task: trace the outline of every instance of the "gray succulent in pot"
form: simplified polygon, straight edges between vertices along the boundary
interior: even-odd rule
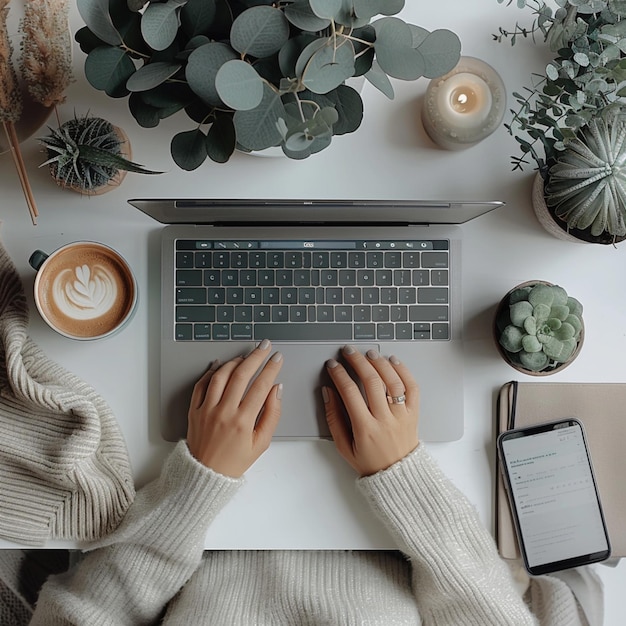
[[[431,32],[396,17],[405,5],[404,0],[259,0],[78,0],[78,8],[85,25],[74,36],[86,54],[85,75],[92,86],[115,98],[128,97],[129,110],[142,127],[154,127],[177,112],[184,112],[189,119],[188,129],[176,132],[169,147],[174,162],[184,170],[195,170],[208,158],[219,163],[228,161],[236,149],[246,152],[255,152],[279,146],[287,157],[301,160],[330,146],[333,136],[355,132],[361,124],[364,105],[359,93],[349,83],[352,78],[363,77],[391,99],[395,92],[390,78],[404,80],[438,77],[453,69],[460,57],[460,41],[453,32],[442,28]]]
[[[494,333],[498,349],[506,362],[519,371],[531,375],[544,375],[554,373],[569,365],[577,356],[582,346],[584,335],[584,326],[582,317],[583,307],[578,300],[568,295],[563,287],[542,281],[530,281],[517,286],[506,295],[499,304],[494,321]]]
[[[587,126],[581,130],[576,138],[570,141],[555,163],[548,171],[545,186],[545,199],[548,207],[558,219],[563,221],[569,230],[581,231],[581,237],[585,232],[594,238],[606,237],[618,241],[626,237],[626,120],[620,111],[592,119]]]

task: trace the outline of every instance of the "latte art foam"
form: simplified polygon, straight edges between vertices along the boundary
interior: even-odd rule
[[[118,292],[115,275],[112,274],[110,269],[98,264],[91,266],[85,264],[72,269],[67,268],[61,271],[53,281],[51,296],[61,313],[67,317],[79,320],[85,320],[94,319],[107,313],[115,304]]]
[[[136,286],[131,270],[119,254],[107,246],[93,242],[78,242],[61,248],[47,258],[39,270],[35,285],[37,307],[45,320],[57,331],[71,338],[88,339],[106,336],[124,324],[131,317],[137,299]]]

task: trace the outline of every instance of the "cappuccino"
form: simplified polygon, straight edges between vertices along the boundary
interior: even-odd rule
[[[102,244],[86,242],[80,242],[65,246],[48,256],[37,250],[31,257],[31,264],[38,272],[35,284],[35,301],[42,317],[54,329],[65,336],[78,339],[96,339],[111,334],[130,318],[136,303],[136,285],[132,272],[122,257],[112,249]]]

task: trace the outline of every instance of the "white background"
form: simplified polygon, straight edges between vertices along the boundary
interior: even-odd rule
[[[362,91],[365,113],[362,126],[355,134],[334,138],[331,148],[302,162],[237,154],[225,165],[208,162],[194,173],[179,171],[169,156],[169,142],[175,130],[191,128],[183,117],[165,121],[156,129],[141,129],[128,112],[126,100],[112,100],[86,83],[82,68],[85,55],[75,46],[76,81],[69,87],[67,103],[58,110],[63,121],[76,113],[100,115],[127,130],[135,161],[167,173],[153,178],[130,173],[120,187],[106,195],[88,198],[57,188],[40,164],[44,159],[34,138],[21,146],[41,215],[38,226],[32,227],[10,156],[0,156],[0,234],[23,279],[31,304],[31,335],[50,356],[92,384],[114,409],[128,444],[138,486],[155,477],[171,446],[161,440],[158,431],[158,330],[153,312],[158,311],[158,225],[125,202],[131,197],[274,197],[504,200],[507,206],[464,226],[463,253],[466,374],[465,399],[465,436],[458,442],[428,446],[444,470],[476,506],[483,523],[493,529],[495,399],[501,384],[520,376],[500,359],[492,341],[491,328],[494,309],[501,296],[520,281],[541,279],[560,284],[583,303],[586,332],[585,345],[577,361],[552,381],[625,382],[620,356],[626,351],[624,279],[626,249],[562,242],[542,231],[529,204],[533,170],[511,172],[510,155],[517,154],[516,144],[503,127],[479,145],[458,153],[437,149],[426,136],[420,123],[420,106],[428,81],[394,82],[397,97],[391,102],[367,83]],[[353,475],[328,442],[277,442],[249,472],[246,485],[211,527],[206,547],[229,548],[348,548],[389,546],[389,539],[354,494]],[[36,313],[31,294],[34,274],[26,259],[34,248],[48,249],[81,238],[98,240],[118,248],[132,264],[140,286],[140,306],[132,323],[118,336],[101,342],[81,343],[63,339],[47,328]],[[530,81],[531,72],[542,72],[548,56],[544,45],[521,39],[515,47],[492,40],[500,25],[511,29],[517,20],[530,25],[532,13],[497,4],[496,0],[440,0],[430,3],[409,1],[401,17],[430,30],[447,27],[461,36],[463,54],[487,60],[502,76],[509,94],[509,106],[515,106],[511,94]],[[621,594],[626,582],[626,566],[622,563],[614,569],[598,568],[606,584],[607,626],[619,625]],[[82,24],[74,12],[70,21],[74,30]]]

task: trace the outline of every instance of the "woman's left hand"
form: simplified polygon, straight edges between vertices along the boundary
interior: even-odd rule
[[[216,368],[209,369],[194,387],[188,415],[188,432],[187,441],[190,452],[198,460],[215,471],[224,475],[239,478],[254,463],[269,446],[280,417],[282,386],[274,383],[282,365],[282,354],[278,351],[261,367],[270,352],[270,342],[265,340],[245,358],[238,357]]]

